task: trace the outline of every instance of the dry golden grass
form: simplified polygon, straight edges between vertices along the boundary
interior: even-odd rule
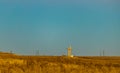
[[[96,57],[98,56],[94,57],[77,57],[77,56],[72,58],[59,56],[16,56],[4,55],[4,58],[3,55],[0,55],[0,73],[120,73],[120,57]]]

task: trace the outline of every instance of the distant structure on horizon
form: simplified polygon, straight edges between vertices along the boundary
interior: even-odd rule
[[[36,56],[39,56],[39,50],[36,50]]]
[[[105,53],[104,48],[102,52],[100,50],[100,56],[105,56]]]
[[[72,53],[72,49],[71,44],[67,49],[67,56],[69,57],[73,57]]]

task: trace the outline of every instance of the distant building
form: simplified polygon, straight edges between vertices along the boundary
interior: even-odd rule
[[[67,48],[67,56],[69,57],[73,57],[72,52],[72,47],[71,46]]]

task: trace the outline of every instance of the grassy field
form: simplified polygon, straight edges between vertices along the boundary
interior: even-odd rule
[[[105,57],[93,56],[94,57],[90,56],[76,56],[72,58],[64,56],[18,56],[13,54],[3,53],[5,54],[0,54],[0,73],[120,73],[120,57],[114,57],[116,56],[111,57],[103,56]]]

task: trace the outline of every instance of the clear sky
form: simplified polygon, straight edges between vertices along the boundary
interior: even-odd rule
[[[66,54],[67,47],[71,44],[73,49],[73,54],[75,55],[88,56],[96,56],[100,54],[100,51],[104,50],[105,51],[105,55],[120,56],[120,1],[118,0],[0,0],[0,51],[4,51],[6,52],[13,51],[14,53],[28,55],[34,55],[37,50],[39,50],[39,54],[42,55],[61,55]]]

